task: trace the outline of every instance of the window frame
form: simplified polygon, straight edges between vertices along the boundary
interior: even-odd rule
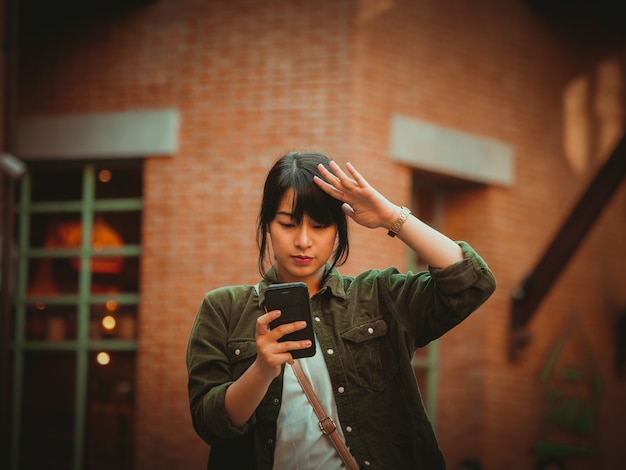
[[[127,165],[138,166],[140,177],[143,173],[143,161],[133,160],[107,160],[40,162],[29,162],[27,171],[21,178],[16,212],[17,220],[17,271],[14,307],[14,334],[12,344],[13,372],[12,403],[10,422],[12,438],[11,442],[10,469],[17,470],[20,466],[22,431],[22,403],[24,376],[24,357],[27,352],[69,351],[76,354],[72,468],[76,470],[83,468],[85,461],[85,445],[89,368],[89,355],[96,351],[137,353],[138,334],[132,339],[91,339],[89,329],[92,306],[114,300],[120,305],[135,305],[139,311],[140,292],[109,294],[96,294],[91,292],[90,259],[111,256],[138,257],[140,262],[142,251],[141,240],[136,244],[126,244],[120,247],[95,250],[91,244],[94,215],[99,211],[143,211],[143,194],[138,197],[96,199],[96,168],[103,165],[114,165],[118,168]],[[78,292],[74,294],[28,297],[29,260],[39,258],[77,256],[81,260],[78,276]],[[49,249],[30,246],[30,217],[36,213],[54,213],[73,212],[79,213],[82,226],[81,246],[76,248]],[[50,305],[76,306],[77,319],[76,338],[59,341],[33,340],[26,338],[27,307],[35,302],[44,302]],[[31,202],[32,187],[31,172],[33,168],[41,169],[50,168],[82,168],[82,194],[80,200]],[[139,318],[135,318],[136,326]]]
[[[412,177],[411,198],[411,205],[414,215],[435,229],[439,230],[442,224],[444,210],[445,192],[443,185],[433,182],[414,173]],[[436,428],[437,421],[438,385],[439,374],[438,367],[440,353],[439,346],[439,340],[435,340],[420,349],[425,349],[425,354],[414,354],[411,363],[414,371],[422,370],[426,378],[426,383],[424,387],[420,386],[425,392],[424,404],[433,428]],[[421,203],[418,195],[422,189],[432,192],[432,207],[429,207],[430,216],[425,220],[419,210]],[[428,267],[420,262],[416,254],[409,249],[408,256],[408,269],[413,272],[426,270]]]

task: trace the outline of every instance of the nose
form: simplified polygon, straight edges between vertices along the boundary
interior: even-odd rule
[[[299,225],[295,235],[295,245],[300,248],[305,248],[311,246],[312,241],[311,237],[310,228],[304,223]]]

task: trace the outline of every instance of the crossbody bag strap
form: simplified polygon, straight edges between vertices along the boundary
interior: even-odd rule
[[[330,416],[326,413],[318,397],[314,391],[302,368],[296,359],[291,365],[294,373],[306,396],[311,404],[318,419],[320,430],[330,438],[344,463],[349,470],[359,470],[358,465],[337,431],[337,426]]]

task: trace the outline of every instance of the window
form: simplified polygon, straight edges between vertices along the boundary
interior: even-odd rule
[[[18,245],[17,287],[12,326],[13,401],[11,421],[11,468],[84,469],[132,469],[135,360],[139,298],[139,266],[141,251],[142,181],[142,163],[133,161],[82,163],[32,163],[20,183],[16,225]]]
[[[434,427],[436,423],[436,402],[437,380],[437,363],[439,354],[438,341],[433,341],[427,346],[416,350],[412,361],[413,369],[419,385],[425,405]],[[411,208],[414,215],[437,230],[441,224],[441,218],[443,211],[444,192],[440,186],[434,184],[414,176],[413,182]],[[417,256],[413,251],[409,251],[410,255],[409,268],[413,272],[427,269],[426,263]]]

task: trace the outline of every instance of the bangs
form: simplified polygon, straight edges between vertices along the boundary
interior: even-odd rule
[[[333,198],[324,192],[314,184],[309,183],[302,186],[296,185],[292,186],[294,197],[293,195],[292,214],[293,218],[296,223],[301,223],[305,213],[317,223],[325,225],[336,225],[338,222],[338,216],[342,215],[341,202]]]
[[[269,224],[274,218],[281,200],[291,192],[293,199],[290,211],[294,221],[300,225],[306,213],[313,220],[320,224],[327,225],[341,225],[345,223],[345,216],[341,208],[342,202],[327,194],[318,187],[313,180],[315,176],[323,179],[317,168],[318,163],[328,163],[314,155],[307,155],[297,157],[293,156],[288,161],[282,160],[272,170],[264,188],[264,199],[260,216],[260,222],[264,225]]]

